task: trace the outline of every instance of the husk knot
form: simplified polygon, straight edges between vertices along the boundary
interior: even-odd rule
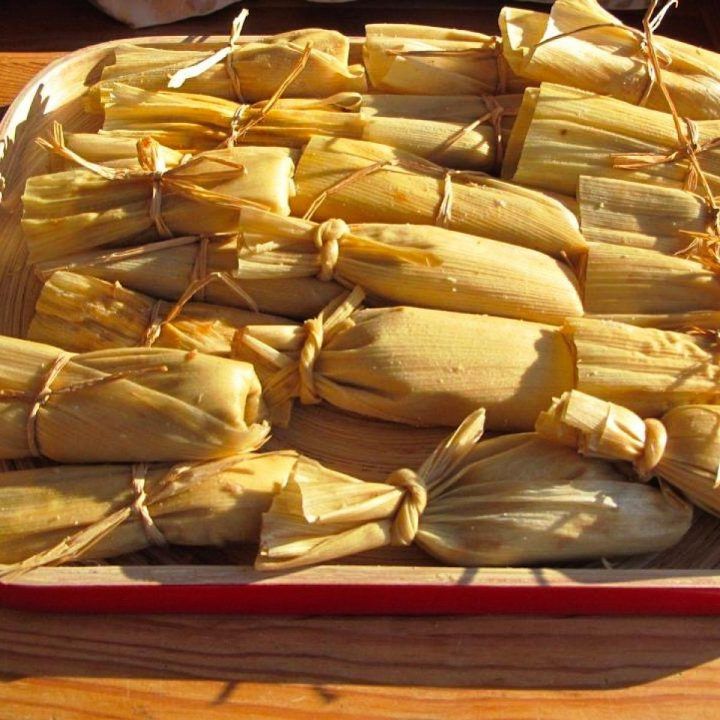
[[[314,242],[319,251],[319,271],[317,276],[320,281],[330,281],[333,277],[340,253],[340,240],[346,235],[350,233],[350,229],[346,222],[340,219],[331,219],[319,224],[316,228],[314,234]]]
[[[405,491],[391,526],[391,544],[395,546],[407,546],[411,544],[418,532],[420,519],[427,505],[427,490],[421,475],[410,469],[405,468],[394,471],[384,482]]]

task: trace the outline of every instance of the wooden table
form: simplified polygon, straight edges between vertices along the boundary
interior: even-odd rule
[[[604,720],[608,717],[711,720],[720,716],[720,622],[712,618],[540,618],[536,617],[338,618],[191,616],[58,616],[0,610],[0,720],[131,718],[274,718],[310,720],[317,717],[357,718],[556,719]],[[145,30],[134,32],[108,19],[81,0],[2,0],[0,7],[0,107],[8,104],[20,88],[49,61],[84,45],[120,37],[150,34]],[[396,2],[368,1],[339,6],[307,5],[298,0],[246,1],[252,12],[247,32],[259,34],[303,26],[326,26],[361,35],[364,22],[385,20],[448,24],[490,31],[495,3],[465,0]],[[720,2],[683,0],[672,21],[673,34],[709,47],[720,47]],[[213,15],[163,27],[162,34],[225,34],[237,7]]]

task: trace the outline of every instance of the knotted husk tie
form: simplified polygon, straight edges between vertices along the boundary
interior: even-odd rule
[[[403,498],[391,525],[391,545],[396,546],[410,546],[418,532],[421,516],[427,505],[427,491],[422,479],[415,471],[405,468],[393,472],[385,481],[388,484],[403,490]]]
[[[315,246],[319,251],[319,271],[317,277],[323,281],[329,281],[333,278],[335,269],[340,255],[340,240],[351,232],[349,226],[342,219],[330,219],[319,224],[315,230],[314,235]]]

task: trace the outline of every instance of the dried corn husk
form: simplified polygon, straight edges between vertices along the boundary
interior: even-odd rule
[[[245,450],[268,431],[258,423],[264,416],[260,385],[251,365],[193,352],[154,348],[105,350],[77,355],[43,344],[2,336],[0,348],[0,459],[16,459],[40,455],[59,462],[104,462],[198,460],[222,457]]]
[[[237,333],[233,345],[234,356],[255,363],[264,385],[264,396],[278,425],[287,422],[291,399],[298,396],[305,405],[325,401],[341,409],[368,417],[418,426],[454,426],[472,409],[482,404],[487,408],[489,429],[506,431],[531,428],[538,414],[553,396],[573,387],[574,366],[571,351],[557,327],[530,322],[409,307],[355,310],[364,294],[356,288],[336,309],[330,309],[302,327],[280,326],[248,326]]]
[[[413,542],[443,562],[458,565],[514,565],[587,559],[652,551],[671,546],[689,529],[692,513],[688,505],[668,491],[664,494],[649,486],[626,481],[610,463],[573,456],[574,451],[541,439],[531,433],[500,437],[476,444],[482,432],[482,409],[469,416],[452,437],[443,442],[418,470],[398,469],[383,483],[360,482],[353,477],[320,475],[313,463],[300,461],[293,476],[276,497],[263,519],[260,552],[255,566],[266,570],[286,569],[329,560],[388,545],[408,545]]]
[[[221,546],[231,542],[256,543],[259,537],[261,516],[269,507],[273,496],[285,483],[297,461],[297,453],[285,451],[259,454],[249,452],[210,462],[181,465],[76,465],[37,468],[0,474],[0,564],[0,575],[23,572],[38,566],[58,564],[75,560],[102,559],[143,549],[156,544],[205,545]],[[139,493],[137,487],[138,478],[142,481]],[[143,517],[140,507],[149,515]]]
[[[522,184],[567,194],[574,194],[581,175],[606,177],[682,188],[689,176],[688,164],[682,150],[674,160],[672,154],[679,150],[677,131],[670,114],[635,106],[609,97],[544,82],[539,90],[532,88],[526,91],[525,97],[512,131],[503,166],[503,176]],[[699,152],[698,157],[711,188],[720,191],[720,148],[712,147]],[[720,136],[720,120],[703,120],[695,123],[698,134],[698,147]]]
[[[208,275],[234,276],[238,270],[238,250],[236,236],[214,237],[189,236],[151,243],[134,247],[109,251],[98,251],[69,256],[60,261],[42,263],[35,267],[44,280],[58,269],[69,269],[76,273],[100,278],[112,282],[120,282],[124,287],[166,300],[179,300],[190,286]],[[214,282],[201,289],[196,298],[215,304],[234,307],[250,308],[249,297],[261,311],[302,319],[310,317],[344,291],[338,283],[322,281],[314,277],[283,277],[277,280],[243,278],[241,284],[245,294],[239,293],[224,282]]]
[[[584,268],[584,304],[586,313],[629,322],[635,313],[641,316],[657,314],[663,327],[670,327],[671,318],[676,317],[676,328],[687,329],[687,315],[701,311],[708,311],[716,316],[720,316],[720,277],[697,262],[647,249],[590,241]]]
[[[409,24],[368,24],[366,28],[366,37],[363,54],[369,81],[374,90],[389,93],[439,95],[491,95],[520,91],[529,84],[515,75],[504,58],[498,38],[468,31]]]
[[[38,299],[27,336],[30,340],[57,346],[72,352],[89,352],[108,348],[153,346],[197,351],[210,354],[229,355],[232,337],[237,329],[248,324],[287,324],[288,320],[280,317],[228,307],[197,302],[175,305],[124,288],[119,284],[70,272],[57,271],[47,280]]]
[[[294,215],[312,215],[320,221],[339,217],[350,223],[364,222],[438,224],[451,229],[530,248],[558,257],[564,254],[573,257],[583,253],[587,247],[578,229],[577,218],[558,201],[536,192],[478,174],[455,174],[415,156],[383,145],[353,140],[314,136],[306,146],[298,163],[295,176],[298,191],[291,204]]]
[[[583,176],[579,178],[578,193],[582,231],[587,240],[650,249],[669,254],[677,254],[689,246],[691,240],[685,232],[705,232],[710,225],[711,221],[706,203],[699,197],[684,190],[632,182],[609,178]]]
[[[262,278],[278,281],[285,277],[317,276],[322,280],[333,279],[349,288],[360,284],[375,302],[404,304],[463,312],[491,314],[559,324],[568,316],[582,315],[583,309],[574,273],[566,264],[533,250],[430,226],[377,224],[357,224],[349,226],[342,220],[329,220],[321,224],[247,208],[241,214],[244,242],[239,251],[239,268],[236,275],[240,280]]]
[[[349,43],[347,38],[335,31],[319,29],[307,29],[280,34],[262,41],[235,45],[227,59],[210,65],[196,77],[188,77],[179,85],[174,83],[169,88],[229,99],[238,99],[238,90],[243,101],[252,102],[269,98],[288,75],[309,42],[313,46],[306,66],[288,89],[287,95],[291,97],[318,97],[344,91],[363,92],[366,88],[365,70],[361,65],[348,65]],[[174,74],[211,57],[212,53],[201,50],[167,50],[128,44],[115,47],[115,63],[103,68],[102,80],[91,89],[89,99],[91,106],[97,108],[98,95],[106,83],[117,81],[150,90],[166,89]],[[230,71],[236,76],[237,82],[233,82]]]
[[[317,461],[327,468],[351,475],[367,481],[381,482],[394,470],[400,467],[419,467],[422,463],[447,434],[447,428],[420,428],[369,419],[337,411],[326,405],[298,405],[293,410],[291,423],[286,427],[273,426],[273,433],[265,448],[269,450],[295,449],[300,453]]]
[[[102,96],[105,113],[103,133],[115,138],[115,133],[124,138],[151,135],[168,146],[190,153],[212,149],[224,141],[255,145],[302,147],[313,134],[360,139],[382,143],[412,152],[422,157],[431,157],[448,166],[464,169],[489,169],[496,163],[498,131],[493,127],[492,112],[487,109],[474,119],[484,121],[473,129],[467,123],[451,122],[408,116],[401,118],[370,114],[297,107],[265,109],[201,95],[144,90],[121,84],[107,86]]]
[[[572,344],[577,362],[575,389],[627,407],[644,417],[661,415],[672,407],[687,404],[716,403],[720,394],[720,367],[717,360],[717,350],[712,335],[693,335],[650,328],[637,327],[618,322],[585,318],[572,318],[567,321],[564,332]]]
[[[555,400],[550,408],[538,417],[537,430],[540,435],[573,447],[585,456],[632,463],[641,480],[656,476],[671,484],[701,508],[715,514],[720,514],[720,492],[718,482],[720,470],[720,405],[683,405],[672,409],[659,419],[643,420],[626,408],[574,390]]]
[[[614,97],[627,102],[667,112],[667,105],[658,85],[651,80],[641,32],[628,27],[601,7],[597,0],[555,0],[549,14],[508,7],[503,9],[500,15],[504,55],[513,71],[519,76],[539,82],[555,82]],[[654,39],[657,51],[664,63],[663,80],[682,116],[697,119],[714,119],[720,114],[720,55],[683,42],[659,36]],[[582,27],[599,26],[578,32]]]

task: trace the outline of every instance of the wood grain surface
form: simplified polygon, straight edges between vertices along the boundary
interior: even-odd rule
[[[327,618],[195,616],[67,616],[0,610],[0,720],[39,720],[273,718],[305,720],[330,717],[364,720],[380,718],[429,719],[605,720],[609,717],[710,720],[720,717],[720,622],[713,618],[571,618],[502,617],[414,618]],[[61,54],[102,40],[151,34],[153,30],[132,31],[103,16],[83,0],[0,0],[0,106],[5,106],[34,74]],[[303,26],[327,26],[360,35],[364,23],[383,20],[434,23],[491,31],[498,4],[484,1],[370,0],[344,5],[311,5],[298,0],[247,0],[252,13],[247,32],[266,33]],[[672,35],[709,47],[720,47],[720,4],[715,0],[683,0],[672,18]],[[225,33],[237,6],[210,16],[162,27],[157,33],[193,36]],[[638,14],[623,17],[636,25]]]

